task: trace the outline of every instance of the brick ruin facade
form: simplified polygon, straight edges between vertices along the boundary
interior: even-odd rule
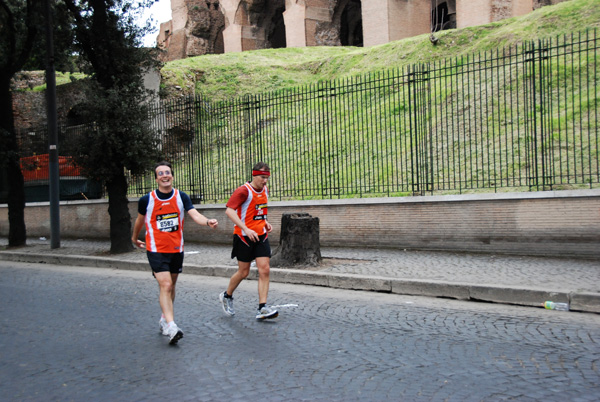
[[[526,14],[542,6],[556,4],[566,0],[171,0],[172,20],[161,24],[157,42],[158,46],[165,50],[165,62],[205,54],[215,54],[271,48],[318,46],[372,46],[434,31],[479,25]]]

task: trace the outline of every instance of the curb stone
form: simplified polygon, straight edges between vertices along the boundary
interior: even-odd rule
[[[587,292],[573,292],[569,293],[529,288],[468,284],[430,280],[426,281],[378,277],[350,274],[328,273],[279,268],[271,268],[270,282],[297,284],[366,291],[382,292],[415,296],[437,297],[461,300],[467,300],[536,307],[540,307],[541,301],[550,300],[569,303],[572,311],[595,313],[600,313],[600,294]],[[10,251],[0,251],[0,260],[20,262],[40,263],[75,266],[85,266],[140,271],[149,271],[147,261],[128,261],[110,257],[71,255],[56,255],[41,253],[25,253]],[[234,266],[215,265],[205,266],[185,264],[186,273],[190,274],[219,277],[229,277],[238,269]],[[258,276],[256,268],[252,267],[248,279],[256,280]]]

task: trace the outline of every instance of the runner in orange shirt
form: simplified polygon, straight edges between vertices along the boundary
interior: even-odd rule
[[[164,335],[169,336],[170,344],[175,344],[183,337],[183,333],[174,322],[174,312],[175,286],[179,275],[182,271],[184,252],[183,229],[185,211],[198,225],[205,225],[215,229],[218,225],[218,221],[204,216],[195,209],[188,195],[178,190],[173,187],[173,171],[171,166],[168,162],[162,161],[155,166],[155,179],[159,188],[140,198],[138,205],[138,215],[133,228],[132,241],[137,247],[147,250],[147,255],[153,274],[159,284],[159,301],[162,313],[159,323],[160,329]],[[145,242],[137,239],[144,224],[146,229]]]
[[[252,173],[252,180],[237,188],[232,195],[226,205],[226,214],[235,225],[234,229],[232,258],[238,258],[238,270],[230,279],[227,290],[221,293],[219,297],[225,313],[231,316],[235,314],[232,295],[241,282],[249,275],[251,263],[255,259],[258,272],[258,289],[259,303],[255,319],[261,320],[274,318],[278,316],[278,311],[266,304],[268,295],[271,251],[268,235],[272,230],[272,226],[267,220],[268,189],[266,185],[270,175],[270,168],[265,162],[259,162],[254,167]]]

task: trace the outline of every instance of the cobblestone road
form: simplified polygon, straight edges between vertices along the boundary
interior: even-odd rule
[[[216,295],[226,287],[227,279],[183,274],[177,288],[176,321],[186,334],[177,346],[170,346],[158,330],[157,286],[150,273],[8,262],[0,261],[0,373],[3,382],[0,400],[15,401],[71,400],[76,401],[124,400],[133,401],[176,400],[201,401],[379,401],[385,400],[428,401],[449,400],[464,401],[499,400],[562,401],[566,400],[597,401],[600,390],[600,314],[547,311],[542,309],[272,283],[269,302],[280,306],[280,317],[270,322],[255,322],[256,281],[244,281],[236,294],[236,317],[224,316]]]

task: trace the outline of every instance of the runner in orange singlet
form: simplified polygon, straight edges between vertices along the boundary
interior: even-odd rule
[[[159,323],[160,329],[163,334],[169,336],[170,344],[175,344],[183,337],[183,333],[174,322],[174,312],[175,286],[179,275],[182,271],[184,252],[183,230],[185,211],[198,225],[205,225],[215,229],[218,225],[218,221],[204,216],[195,209],[188,195],[178,190],[173,188],[173,172],[170,163],[162,161],[155,166],[155,180],[159,188],[140,198],[138,205],[138,215],[133,228],[132,241],[136,246],[147,250],[147,255],[153,274],[159,284],[159,301],[162,313]],[[138,239],[140,232],[144,224],[146,229],[145,242]]]
[[[255,319],[261,320],[274,318],[278,316],[278,311],[266,304],[268,295],[271,251],[268,235],[272,230],[272,226],[267,220],[268,189],[266,185],[270,175],[270,168],[265,162],[259,162],[254,167],[252,173],[252,180],[237,188],[232,195],[226,205],[226,214],[235,225],[234,229],[232,258],[238,258],[238,270],[230,279],[227,290],[221,293],[219,297],[225,313],[231,316],[235,314],[233,303],[233,292],[248,275],[250,270],[251,262],[255,259],[259,275],[258,286],[259,303]]]

